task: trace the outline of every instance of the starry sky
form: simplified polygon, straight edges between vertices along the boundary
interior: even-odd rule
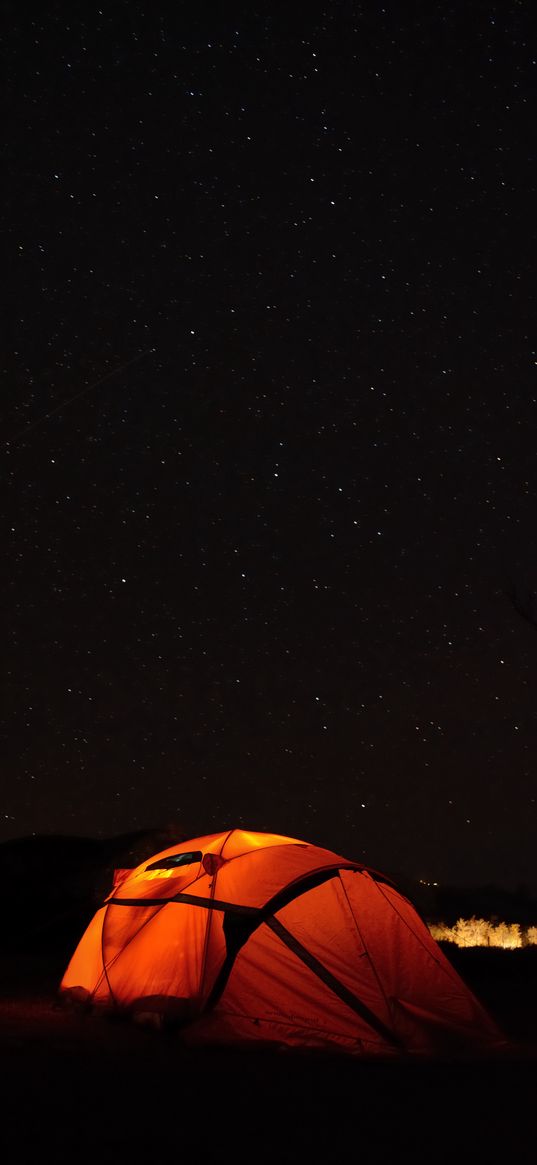
[[[4,151],[4,309],[1,604],[5,626],[0,714],[3,783],[0,840],[47,832],[99,836],[170,825],[190,835],[235,826],[293,834],[387,871],[454,884],[536,885],[537,617],[537,415],[535,319],[535,53],[531,3],[346,3],[194,5],[119,3],[7,7],[10,32],[5,53],[8,126]]]

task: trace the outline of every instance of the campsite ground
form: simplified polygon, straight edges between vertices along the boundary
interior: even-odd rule
[[[295,1161],[331,1162],[342,1156],[365,1163],[459,1161],[472,1157],[484,1163],[510,1159],[519,1163],[535,1160],[534,1108],[537,1060],[537,1012],[534,995],[537,966],[537,947],[519,951],[450,951],[459,971],[492,1012],[514,1044],[503,1060],[432,1064],[366,1064],[347,1057],[261,1051],[187,1050],[173,1037],[126,1022],[87,1017],[58,1007],[55,994],[58,969],[54,958],[31,961],[28,956],[3,964],[4,996],[0,1008],[3,1107],[1,1157],[3,1165],[25,1165],[40,1158],[56,1162],[162,1162]]]

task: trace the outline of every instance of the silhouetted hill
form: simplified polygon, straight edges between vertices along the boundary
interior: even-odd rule
[[[4,950],[29,950],[38,946],[41,951],[60,947],[69,953],[103,898],[112,889],[114,868],[119,867],[133,867],[160,850],[184,839],[184,835],[168,829],[148,829],[104,839],[65,836],[43,835],[11,840],[0,845],[0,875],[4,889],[2,931]]]

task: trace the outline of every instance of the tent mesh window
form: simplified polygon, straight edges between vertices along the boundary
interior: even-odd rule
[[[202,851],[194,851],[194,852],[174,854],[160,859],[152,863],[146,867],[146,871],[161,869],[169,869],[201,862],[202,858]]]

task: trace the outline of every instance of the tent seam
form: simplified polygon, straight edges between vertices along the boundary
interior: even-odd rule
[[[350,900],[340,876],[340,881],[345,898],[347,903],[366,957],[384,1001],[393,1025],[395,1023],[395,1019],[392,1007],[389,1000],[372,959],[356,917]],[[358,872],[362,875],[362,870]]]

